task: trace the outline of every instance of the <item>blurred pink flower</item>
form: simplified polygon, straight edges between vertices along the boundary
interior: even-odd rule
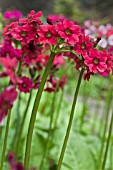
[[[107,40],[105,40],[107,39],[102,37],[98,44],[101,48],[106,48],[108,44]]]
[[[4,17],[9,20],[19,20],[22,16],[22,15],[21,11],[15,10],[17,11],[8,11],[10,10],[6,11],[4,14]]]
[[[5,88],[3,92],[1,93],[0,94],[0,124],[7,115],[8,113],[8,111],[11,107],[12,109],[13,103],[16,99],[17,98],[17,94],[16,90],[14,86],[10,86],[10,87]]]

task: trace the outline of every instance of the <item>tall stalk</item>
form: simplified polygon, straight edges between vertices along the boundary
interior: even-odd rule
[[[1,124],[0,129],[0,140],[2,136],[2,131],[3,127]]]
[[[113,166],[113,161],[112,163],[113,159],[113,148],[112,143],[112,139],[111,139],[110,152],[110,166],[111,170],[113,169],[112,164]]]
[[[4,169],[3,168],[4,161],[5,157],[5,155],[7,144],[8,137],[9,129],[10,122],[11,114],[11,108],[9,111],[7,120],[6,124],[5,135],[3,148],[2,153],[0,166],[0,170]]]
[[[48,147],[50,138],[51,136],[52,130],[52,126],[54,115],[54,109],[56,98],[56,93],[58,92],[54,92],[53,97],[51,108],[50,113],[50,120],[49,127],[49,131],[46,143],[45,149],[43,154],[42,159],[40,166],[40,168],[38,169],[42,170],[44,161],[45,159]]]
[[[107,159],[108,151],[110,143],[111,136],[112,132],[113,122],[113,112],[112,110],[111,120],[110,121],[109,132],[106,146],[104,157],[102,166],[102,170],[105,170],[106,161]]]
[[[32,91],[31,89],[29,96],[25,110],[23,115],[22,120],[19,131],[17,138],[16,150],[16,154],[18,157],[18,152],[21,140],[22,132],[24,125],[26,117],[29,107],[32,96]]]
[[[16,111],[17,109],[17,116],[15,121],[16,121],[15,133],[14,133],[11,143],[11,148],[15,146],[13,145],[16,144],[16,142],[18,135],[17,136],[18,132],[19,128],[18,130],[20,123],[20,105],[21,101],[20,103],[21,99],[20,92],[19,92],[17,106]],[[15,143],[14,142],[15,140]]]
[[[72,106],[71,111],[70,117],[67,129],[65,137],[63,144],[63,145],[60,156],[58,163],[57,170],[60,170],[61,168],[62,163],[64,156],[67,144],[69,138],[70,132],[72,125],[74,114],[76,103],[79,90],[82,78],[84,70],[82,67],[82,70],[81,70],[77,84],[77,86],[75,92]]]
[[[105,114],[104,112],[105,116],[105,123],[103,131],[102,139],[102,143],[100,151],[98,160],[98,164],[97,165],[99,169],[101,169],[102,161],[102,157],[104,149],[105,138],[108,124],[109,114],[111,105],[112,97],[111,88],[108,93],[106,105]]]
[[[42,82],[41,80],[40,86],[37,93],[34,104],[32,111],[31,117],[30,121],[29,126],[27,137],[26,147],[25,154],[24,164],[26,168],[29,166],[29,162],[31,147],[32,138],[34,126],[35,121],[37,112],[39,105],[42,94],[46,80],[50,72],[53,60],[54,60],[55,54],[54,52],[51,52],[51,54],[49,58],[48,62],[46,66],[46,68],[42,77]]]

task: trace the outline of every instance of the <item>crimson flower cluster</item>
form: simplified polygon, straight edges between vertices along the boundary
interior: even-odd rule
[[[1,62],[5,69],[6,71],[8,66],[4,65],[3,59],[7,57],[12,66],[10,71],[7,73],[12,83],[18,85],[18,89],[22,92],[26,92],[25,93],[29,92],[32,88],[36,89],[36,86],[38,89],[41,80],[40,75],[40,73],[46,65],[49,58],[50,50],[50,44],[57,44],[57,41],[56,36],[57,32],[54,30],[52,25],[43,25],[43,24],[40,18],[42,16],[42,12],[34,13],[36,12],[32,11],[30,12],[32,13],[28,14],[27,18],[22,18],[17,22],[13,22],[9,25],[6,26],[3,33],[5,37],[5,39],[2,45],[1,52],[2,50],[1,57],[2,58]],[[65,62],[63,56],[61,55],[57,55],[53,63],[53,67],[55,71],[60,68],[61,65]],[[20,74],[18,78],[17,73],[17,67],[24,54],[24,58],[22,62],[22,69]],[[29,77],[24,74],[29,71]],[[52,37],[48,34],[50,33],[50,35],[52,30]],[[7,44],[6,42],[7,39]]]
[[[110,72],[113,68],[113,55],[108,52],[104,50],[105,51],[99,51],[99,50],[95,48],[96,44],[96,42],[92,40],[89,36],[85,35],[82,33],[79,37],[79,41],[73,46],[73,50],[72,51],[67,53],[68,57],[72,58],[74,61],[76,65],[76,69],[84,68],[85,70],[84,74],[84,78],[85,80],[89,80],[90,79],[90,75],[95,75],[93,74],[97,73],[103,76],[108,76]]]
[[[52,65],[50,74],[46,82],[44,90],[50,92],[57,91],[61,88],[63,88],[66,82],[65,76],[59,77],[61,78],[55,76],[55,72],[62,66],[62,67],[66,65],[66,57],[71,60],[75,63],[76,69],[84,68],[84,79],[89,80],[91,75],[93,75],[97,73],[103,76],[107,76],[113,68],[113,55],[106,51],[100,51],[96,49],[96,42],[87,35],[85,35],[80,26],[73,22],[65,18],[61,19],[61,18],[54,19],[50,17],[47,17],[47,23],[43,24],[41,20],[42,14],[40,10],[37,14],[32,10],[27,16],[26,18],[20,18],[19,21],[13,22],[5,27],[3,32],[4,40],[1,44],[0,49],[0,62],[5,70],[0,74],[1,78],[8,76],[10,80],[10,84],[18,88],[21,92],[28,93],[31,89],[35,89],[39,88],[41,80],[41,74],[46,66],[47,63],[50,56],[51,52],[55,54],[55,57]],[[10,98],[9,101],[12,102]]]

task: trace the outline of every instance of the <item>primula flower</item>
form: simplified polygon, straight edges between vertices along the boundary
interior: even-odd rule
[[[5,26],[5,28],[3,30],[3,35],[6,36],[8,35],[11,36],[11,32],[12,33],[14,28],[18,26],[18,22],[13,22],[10,24]]]
[[[22,13],[20,11],[16,10],[17,11],[6,11],[4,14],[5,19],[11,20],[15,20],[15,21],[20,19],[22,17]]]
[[[63,65],[65,62],[63,55],[64,54],[57,54],[54,59],[53,64],[56,69],[60,68],[62,64]]]
[[[14,84],[17,84],[15,83],[20,82],[20,79],[17,77],[16,72],[17,66],[18,64],[18,60],[16,58],[12,58],[12,59],[8,56],[5,58],[0,58],[0,63],[4,66],[5,72],[7,75],[8,76],[10,77],[10,81]]]
[[[36,33],[32,31],[31,27],[28,25],[25,25],[21,26],[16,26],[11,33],[12,37],[17,40],[21,42],[23,46],[24,45],[28,43],[35,38],[36,34]]]
[[[38,25],[42,24],[42,21],[40,19],[41,16],[43,15],[41,11],[40,11],[37,13],[36,14],[34,10],[30,10],[32,11],[27,15],[27,18],[23,18],[19,20],[19,23],[24,25],[25,24],[29,25],[30,24],[34,24],[34,23]],[[35,26],[36,26],[36,25],[35,24]]]
[[[91,72],[95,73],[100,72],[104,72],[107,68],[107,63],[106,65],[107,59],[107,57],[104,52],[99,52],[99,51],[95,49],[91,49],[89,53],[89,55],[85,55],[84,58],[84,62],[87,67],[88,67]]]
[[[14,86],[10,86],[10,87],[5,88],[3,92],[1,93],[0,94],[0,124],[2,122],[7,115],[8,113],[8,111],[11,107],[12,109],[13,104],[17,97],[17,93],[15,87]]]
[[[103,76],[108,76],[111,70],[113,70],[113,55],[106,51],[103,51],[105,57],[106,55],[107,59],[106,63],[107,67],[105,71],[103,72],[98,73],[101,74]]]
[[[46,20],[48,24],[52,25],[55,24],[60,21],[62,22],[66,19],[65,16],[61,15],[49,15]]]
[[[34,10],[31,10],[30,14],[27,15],[27,16],[29,23],[37,22],[39,25],[42,24],[42,20],[41,22],[40,17],[42,17],[42,15],[43,15],[41,11],[40,11],[37,13],[36,14]]]
[[[9,56],[11,58],[17,58],[19,61],[22,55],[22,50],[15,47],[13,46],[15,45],[14,42],[12,46],[12,42],[10,38],[11,37],[6,36],[4,39],[4,40],[1,45],[0,50],[0,57],[5,57]]]
[[[26,93],[31,92],[29,91],[33,88],[33,84],[31,79],[24,76],[24,77],[21,78],[21,82],[19,83],[18,84],[18,89],[22,92]]]
[[[24,53],[26,56],[24,57],[24,61],[27,61],[25,62],[30,63],[34,60],[35,61],[42,52],[43,47],[39,45],[35,44],[35,43],[33,40],[31,41],[27,44],[23,46],[23,49],[22,49]]]
[[[6,36],[7,35],[13,36],[11,38],[13,37],[15,40],[20,41],[22,45],[26,45],[28,43],[32,40],[35,40],[37,43],[38,39],[37,30],[40,24],[42,24],[42,20],[41,22],[40,17],[42,16],[42,12],[39,12],[35,14],[34,10],[33,12],[32,10],[30,14],[28,14],[27,18],[21,19],[20,18],[19,22],[14,22],[4,28],[4,32],[2,33]]]
[[[46,64],[47,64],[48,58],[50,57],[48,55],[45,55],[43,53],[39,55],[35,60],[33,60],[33,63],[35,63],[37,66],[39,66],[39,68],[41,68],[42,71],[42,67],[44,66],[45,68]],[[39,70],[40,70],[40,69]]]
[[[62,21],[64,22],[59,22],[56,27],[56,29],[61,38],[62,38],[66,41],[71,44],[76,44],[79,40],[78,36],[79,37],[81,33],[81,31],[80,26],[79,26],[75,24],[74,23],[74,22],[66,20]]]
[[[87,68],[84,72],[84,80],[90,81],[89,80],[91,75],[95,75],[94,74],[93,72],[89,72],[91,71]]]
[[[94,44],[91,40],[89,36],[82,34],[81,36],[80,34],[79,40],[80,41],[75,44],[74,49],[78,55],[82,55],[82,56],[86,55],[86,52],[88,54],[92,47],[93,49],[94,45]]]
[[[55,77],[52,73],[48,79],[47,78],[46,84],[46,88],[43,90],[50,92],[60,91],[58,90],[61,88],[63,88],[66,83],[66,76],[65,75],[60,78],[56,77]]]
[[[37,33],[39,36],[39,41],[44,44],[47,44],[45,43],[49,44],[53,44],[53,45],[57,44],[57,37],[58,37],[57,33],[55,29],[55,26],[51,25],[44,25],[46,26],[42,25],[41,25],[39,29],[38,31],[37,29]]]

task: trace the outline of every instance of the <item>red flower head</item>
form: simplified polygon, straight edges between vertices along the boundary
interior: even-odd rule
[[[22,82],[20,83],[18,83],[18,89],[22,92],[26,93],[30,92],[30,91],[33,87],[33,85],[32,80],[24,76],[24,77],[21,78]]]
[[[10,87],[4,89],[4,90],[0,95],[0,123],[1,123],[8,113],[8,110],[13,106],[13,102],[15,101],[17,97],[17,93],[15,89],[16,88],[12,86]]]
[[[37,22],[39,25],[42,24],[42,20],[41,22],[40,17],[42,17],[42,15],[43,15],[41,11],[40,11],[37,13],[36,14],[34,10],[31,10],[30,14],[27,15],[27,16],[29,23]]]
[[[36,37],[36,32],[34,32],[30,26],[26,24],[26,25],[19,26],[19,25],[16,26],[11,33],[12,37],[17,40],[21,42],[23,46],[24,45],[28,43]]]
[[[64,54],[57,54],[54,59],[53,63],[54,67],[58,69],[59,68],[61,68],[59,67],[65,63],[65,61],[63,55]]]
[[[39,44],[39,46],[36,44],[35,43],[33,40],[31,41],[27,44],[23,46],[23,51],[26,56],[24,57],[24,61],[29,64],[30,62],[30,65],[32,61],[37,59],[42,52],[43,46],[42,48]]]
[[[37,30],[42,23],[42,21],[40,19],[41,15],[42,17],[42,12],[39,12],[35,14],[35,11],[32,10],[30,13],[31,14],[28,14],[27,18],[21,19],[20,18],[19,22],[14,22],[4,28],[4,33],[5,37],[7,35],[13,36],[12,37],[18,41],[20,41],[22,45],[26,45],[28,43],[32,40],[35,40],[36,42],[38,41],[37,34]]]
[[[39,34],[39,39],[40,43],[47,44],[45,43],[49,44],[53,44],[53,45],[57,44],[57,33],[55,29],[55,26],[51,25],[44,25],[46,26],[41,25],[39,30],[37,32],[38,36]]]
[[[99,73],[103,76],[108,76],[111,70],[113,70],[113,55],[106,51],[103,51],[105,57],[106,55],[107,59],[106,63],[107,67],[105,71],[101,73],[101,72]]]
[[[60,78],[59,77],[55,77],[52,73],[46,82],[46,88],[43,90],[50,92],[58,91],[61,87],[62,89],[66,83],[66,76],[65,75]]]
[[[95,74],[89,71],[91,70],[87,69],[84,71],[84,80],[90,81],[89,80],[91,75],[93,75]]]
[[[66,19],[65,16],[61,15],[49,15],[46,20],[48,24],[53,25],[60,21],[62,22]]]
[[[57,26],[56,24],[56,29],[61,38],[62,38],[70,44],[76,44],[79,40],[78,36],[79,37],[81,33],[81,31],[80,26],[79,26],[75,24],[74,23],[74,22],[66,20],[62,21],[64,22],[58,22]]]
[[[0,50],[0,57],[5,57],[9,56],[11,58],[17,58],[19,61],[22,55],[22,50],[17,48],[13,45],[15,45],[14,42],[12,46],[12,39],[11,41],[10,37],[6,36],[4,39],[4,40],[1,45]]]
[[[82,55],[82,56],[86,55],[86,52],[88,54],[92,47],[93,48],[94,47],[94,43],[91,41],[90,37],[83,34],[79,37],[79,42],[76,43],[74,47],[74,49],[78,55]]]
[[[20,82],[19,78],[16,76],[16,70],[18,62],[16,58],[12,58],[12,59],[9,57],[5,57],[7,58],[0,58],[0,63],[4,66],[5,70],[5,73],[9,76],[12,83],[16,84],[16,82]]]
[[[4,36],[11,35],[12,31],[13,33],[13,28],[17,27],[18,26],[18,22],[12,22],[11,24],[7,25],[6,26],[3,30],[3,34]]]
[[[107,68],[107,63],[106,65],[107,59],[107,57],[104,52],[100,52],[96,49],[91,49],[89,53],[89,55],[85,55],[84,57],[84,61],[85,65],[89,68],[90,72],[96,73],[99,72],[104,72]]]

